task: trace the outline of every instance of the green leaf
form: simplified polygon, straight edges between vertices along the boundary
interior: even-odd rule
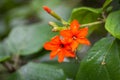
[[[79,62],[75,61],[77,62],[65,62],[59,63],[57,59],[58,58],[56,58],[52,60],[50,60],[49,55],[50,57],[50,52],[46,51],[48,52],[44,51],[43,50],[42,54],[47,54],[45,55],[41,57],[41,55],[39,58],[32,60],[35,61],[37,60],[37,62],[47,63],[48,64],[56,66],[62,69],[63,69],[64,73],[65,73],[66,77],[70,78],[75,79],[76,75],[78,71],[79,66]]]
[[[23,67],[19,70],[10,76],[7,80],[66,80],[65,74],[64,74],[63,70],[57,67],[51,65],[39,63],[31,63],[27,64],[27,65]]]
[[[111,0],[106,0],[105,3],[104,3],[102,8],[104,9],[105,8],[113,1]]]
[[[65,62],[63,63],[55,65],[57,66],[63,69],[63,70],[67,76],[69,78],[73,78],[74,80],[78,71],[79,65],[80,64],[76,63]]]
[[[87,7],[81,7],[79,8],[73,9],[72,14],[70,18],[70,21],[75,20],[73,19],[77,19],[81,24],[92,22],[98,20],[96,19],[100,16],[101,10],[102,9],[98,9]]]
[[[120,41],[116,40],[113,39],[115,38],[105,38],[99,41],[88,51],[88,55],[81,61],[81,63],[78,73],[76,77],[76,80],[120,80]]]
[[[62,68],[64,72],[68,78],[76,79],[75,78],[78,71],[79,65],[79,63],[71,62],[64,62],[59,64],[58,62],[52,61],[47,61],[47,63],[61,68],[61,70]]]
[[[77,8],[72,11],[72,14],[69,20],[70,22],[75,19],[79,21],[80,24],[84,24],[93,22],[97,21],[97,20],[100,16],[100,15],[102,12],[101,8],[97,9],[88,7],[79,7],[81,8]],[[97,25],[90,27],[90,31],[89,29],[90,33],[98,27],[95,27],[100,25]]]
[[[10,58],[9,54],[8,53],[5,49],[4,45],[1,43],[0,44],[0,62],[2,62]]]
[[[37,52],[43,48],[43,44],[47,41],[53,36],[57,33],[53,33],[50,28],[50,26],[41,24],[36,24],[34,25],[29,26],[23,27],[25,26],[16,27],[13,29],[8,38],[6,41],[8,49],[13,53],[15,54],[26,55],[32,54],[36,52]]]
[[[109,14],[106,20],[105,26],[106,30],[110,33],[115,37],[120,39],[120,10],[118,11],[116,11]]]

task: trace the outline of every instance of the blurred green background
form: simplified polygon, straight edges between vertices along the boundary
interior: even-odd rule
[[[34,61],[37,62],[49,60],[48,55],[43,57],[40,57],[50,52],[44,50],[43,47],[44,42],[48,41],[51,37],[58,33],[55,33],[51,32],[51,28],[48,24],[49,21],[53,21],[58,23],[58,21],[44,11],[41,7],[45,5],[48,6],[64,19],[67,21],[68,21],[71,15],[72,10],[75,8],[83,6],[87,6],[96,8],[100,8],[103,4],[105,0],[0,0],[0,63],[1,61],[0,68],[0,80],[6,80],[7,77],[5,76],[9,76],[10,72],[9,74],[8,72],[3,66],[5,60],[9,60],[11,64],[13,63],[14,55],[19,54],[17,55],[21,55],[20,60],[21,60],[19,66],[23,65],[30,61]],[[94,36],[90,38],[92,42],[98,40],[98,35],[102,36],[102,37],[106,35],[106,31],[99,31],[103,33],[99,34],[98,32],[96,36],[96,34],[90,34]],[[115,0],[111,5],[117,5],[112,9],[115,10],[120,8],[120,5],[117,3],[120,3],[120,1],[119,0]]]
[[[105,0],[82,0],[84,1],[80,0],[56,0],[52,1],[46,0],[0,0],[0,40],[2,40],[7,36],[8,36],[9,33],[12,29],[13,28],[19,25],[19,26],[22,25],[30,25],[36,23],[47,23],[49,21],[54,21],[56,20],[49,15],[43,11],[42,6],[45,5],[49,6],[52,9],[67,21],[70,16],[72,9],[79,6],[86,6],[97,7],[101,7],[104,1]]]

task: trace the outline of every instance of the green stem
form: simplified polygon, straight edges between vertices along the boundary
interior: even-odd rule
[[[51,11],[50,14],[52,16],[59,21],[64,25],[69,24],[57,14],[53,11]]]
[[[77,53],[76,54],[76,59],[79,63],[81,60],[81,59]]]
[[[7,60],[6,62],[3,62],[2,65],[10,72],[14,72],[16,69],[12,66],[14,65],[10,64]]]
[[[62,18],[57,14],[53,11],[51,11],[50,14],[52,16],[56,19],[60,21],[62,21]]]
[[[82,28],[91,26],[103,23],[105,22],[103,19],[102,21],[98,21],[90,23],[84,24],[83,23],[80,27]]]
[[[17,54],[14,56],[14,68],[17,69],[19,68],[19,64],[20,56],[21,55]]]
[[[60,30],[64,30],[68,28],[67,26],[69,26],[69,24],[65,22],[65,24],[64,25],[65,27],[60,27],[55,23],[54,22],[49,22],[49,25],[51,25],[53,27],[52,31],[60,31]],[[97,22],[87,23],[87,24],[82,24],[80,27],[80,28],[89,27],[89,26],[93,26],[93,25],[101,24],[105,22],[105,19],[102,20],[101,21],[96,21]],[[63,22],[64,22],[64,21]],[[66,26],[65,25],[66,25]]]

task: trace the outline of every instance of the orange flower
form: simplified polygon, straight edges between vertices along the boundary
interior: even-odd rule
[[[70,25],[70,29],[66,30],[62,30],[60,33],[62,37],[63,35],[63,38],[68,39],[66,40],[73,42],[71,43],[72,51],[74,51],[78,46],[78,44],[83,44],[90,45],[90,43],[88,39],[87,40],[86,36],[88,32],[88,28],[83,28],[79,29],[79,25],[80,26],[77,20],[73,20]]]
[[[69,46],[70,44],[61,40],[59,36],[54,36],[56,37],[52,38],[50,42],[46,42],[44,45],[44,48],[47,50],[51,50],[52,52],[50,54],[50,59],[53,59],[57,54],[58,56],[58,60],[59,62],[63,62],[65,56],[66,57],[75,57],[75,53],[71,51],[71,47]]]

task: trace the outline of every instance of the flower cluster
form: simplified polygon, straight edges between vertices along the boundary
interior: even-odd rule
[[[88,28],[80,28],[79,30],[80,25],[77,20],[73,20],[70,25],[69,29],[63,30],[60,31],[60,35],[58,35],[52,38],[51,41],[47,42],[44,44],[44,48],[47,50],[51,50],[50,57],[50,59],[54,59],[53,58],[58,55],[58,60],[59,62],[63,62],[65,56],[66,57],[73,57],[73,59],[76,55],[75,56],[75,51],[77,48],[79,44],[83,44],[90,45],[90,43],[88,39],[87,40],[86,36],[88,32]]]

